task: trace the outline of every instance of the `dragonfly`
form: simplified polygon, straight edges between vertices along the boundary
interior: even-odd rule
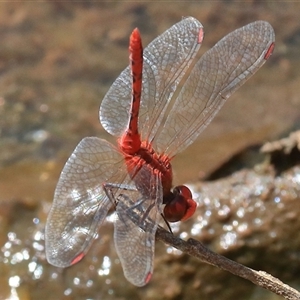
[[[193,17],[187,17],[178,22],[155,39],[144,50],[138,28],[131,33],[129,45],[130,63],[110,87],[101,104],[99,114],[100,121],[105,130],[116,138],[115,144],[96,137],[87,137],[81,140],[67,161],[61,173],[54,195],[54,200],[46,222],[45,235],[46,256],[49,263],[55,266],[64,268],[79,262],[87,253],[95,239],[100,238],[98,231],[108,215],[115,209],[114,232],[114,242],[126,279],[136,286],[144,286],[149,282],[153,274],[155,237],[157,228],[163,217],[168,222],[184,221],[190,218],[196,210],[197,205],[189,188],[183,185],[172,188],[172,170],[171,161],[177,153],[181,152],[194,142],[201,132],[210,122],[231,94],[235,91],[261,67],[272,54],[275,43],[275,34],[270,24],[264,21],[256,21],[229,33],[199,59],[195,59],[204,38],[203,25]]]

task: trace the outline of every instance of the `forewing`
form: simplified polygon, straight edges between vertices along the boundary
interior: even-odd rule
[[[151,139],[151,135],[155,133],[162,120],[169,101],[174,93],[182,77],[190,65],[199,49],[201,41],[198,37],[203,35],[202,26],[200,22],[193,18],[189,17],[176,24],[152,41],[144,50],[144,58],[142,88],[141,106],[139,116],[139,129],[142,134],[142,139]],[[129,66],[120,74],[107,93],[102,102],[100,109],[100,121],[103,127],[111,134],[119,137],[124,131],[128,125],[131,98],[132,80]]]
[[[55,192],[53,204],[47,220],[45,233],[46,251],[47,260],[52,264],[59,267],[66,267],[76,262],[82,258],[88,250],[92,242],[97,236],[98,229],[104,220],[113,203],[106,195],[103,189],[103,184],[107,182],[123,182],[125,177],[125,172],[118,163],[122,161],[122,157],[115,148],[115,147],[106,141],[95,137],[89,137],[82,140],[78,145],[68,160],[63,169]]]
[[[117,215],[117,219],[115,223],[114,239],[117,252],[121,262],[126,279],[136,286],[143,286],[150,280],[153,270],[155,243],[155,236],[161,211],[162,199],[162,188],[160,179],[157,175],[153,175],[149,178],[148,170],[145,168],[139,172],[141,177],[145,177],[149,180],[144,182],[144,189],[142,193],[138,191],[129,191],[123,190],[118,197],[118,204],[116,209]]]
[[[155,141],[156,148],[160,152],[164,152],[172,157],[177,153],[182,151],[195,140],[200,133],[209,123],[230,95],[257,71],[265,62],[269,55],[269,50],[275,39],[274,31],[269,23],[262,21],[257,21],[234,31],[223,38],[211,49],[204,54],[194,67],[169,114],[163,129]]]

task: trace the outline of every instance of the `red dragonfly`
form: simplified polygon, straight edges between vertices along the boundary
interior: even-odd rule
[[[135,286],[142,286],[148,283],[153,273],[155,235],[162,213],[166,220],[171,222],[188,219],[195,212],[196,204],[189,189],[184,186],[175,187],[172,191],[172,170],[170,162],[174,156],[193,143],[200,133],[209,123],[230,95],[260,68],[270,56],[274,48],[274,31],[268,22],[257,21],[234,31],[223,38],[197,61],[194,61],[203,39],[204,34],[202,24],[194,18],[189,17],[176,24],[150,43],[143,51],[139,31],[135,29],[130,38],[130,66],[123,71],[113,84],[104,98],[100,108],[100,122],[107,132],[117,137],[117,146],[97,137],[87,137],[80,142],[64,166],[55,192],[53,205],[48,217],[45,234],[47,260],[52,264],[59,267],[67,267],[80,261],[88,251],[94,239],[98,237],[98,230],[112,208],[116,209],[116,219],[114,223],[114,243],[126,277]]]

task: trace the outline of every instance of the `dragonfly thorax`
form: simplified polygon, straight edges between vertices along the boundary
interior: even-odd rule
[[[163,190],[163,195],[168,195],[172,187],[172,169],[169,157],[163,154],[158,154],[153,148],[149,142],[143,141],[139,149],[134,154],[130,154],[123,151],[123,153],[127,167],[128,172],[134,181],[138,189],[140,175],[139,174],[142,169],[143,177],[143,181],[145,176],[153,174],[159,177],[161,181]]]

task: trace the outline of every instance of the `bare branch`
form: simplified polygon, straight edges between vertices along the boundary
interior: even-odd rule
[[[158,227],[156,234],[156,238],[166,243],[183,252],[199,259],[202,261],[232,273],[233,274],[248,280],[259,286],[268,290],[289,300],[300,300],[300,293],[296,290],[285,284],[276,278],[265,272],[261,271],[256,271],[243,265],[233,261],[223,256],[213,252],[207,248],[200,242],[194,239],[190,239],[185,241],[175,236],[161,227]]]

